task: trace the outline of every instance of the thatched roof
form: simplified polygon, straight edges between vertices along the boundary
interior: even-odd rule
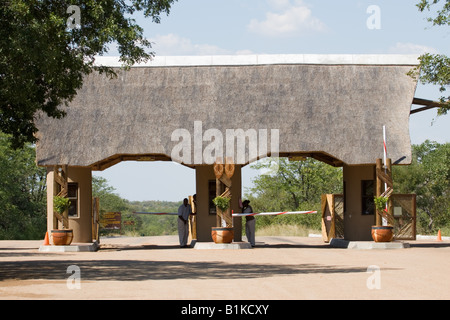
[[[270,129],[279,129],[280,142],[279,153],[283,156],[309,155],[335,165],[347,164],[352,165],[375,163],[375,159],[383,157],[383,140],[382,127],[386,124],[388,156],[395,162],[407,164],[412,160],[409,130],[409,117],[417,82],[405,74],[418,63],[417,57],[406,56],[352,55],[278,55],[271,56],[159,57],[152,62],[131,68],[128,72],[118,69],[118,78],[111,80],[95,73],[85,78],[84,85],[67,110],[67,116],[60,121],[40,115],[37,120],[38,131],[37,162],[41,167],[62,164],[87,167],[100,170],[123,160],[170,160],[173,148],[180,142],[170,139],[175,129],[187,129],[192,137],[192,153],[194,149],[194,121],[201,121],[203,132],[209,129],[218,129],[225,138],[227,129],[268,129],[270,154]],[[98,63],[119,67],[117,59],[107,58]],[[199,165],[204,163],[195,162],[191,165]],[[211,142],[204,142],[204,148]]]

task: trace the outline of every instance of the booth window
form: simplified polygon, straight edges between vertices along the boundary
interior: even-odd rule
[[[215,180],[211,180],[209,181],[208,181],[209,203],[209,215],[216,215],[216,207],[213,202],[213,200],[216,196],[216,182]]]
[[[68,198],[70,201],[70,206],[68,210],[68,216],[74,218],[78,217],[78,183],[68,183]]]
[[[361,201],[362,199],[362,215],[374,215],[375,210],[374,199],[375,184],[373,180],[364,180],[363,179],[361,188],[362,194]]]

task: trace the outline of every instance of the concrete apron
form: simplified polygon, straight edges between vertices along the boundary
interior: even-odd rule
[[[350,241],[342,239],[337,239],[333,238],[330,242],[330,246],[334,248],[358,249],[362,250],[381,249],[401,249],[410,248],[410,244],[408,243],[395,241],[391,242],[383,243],[379,243],[372,241]]]

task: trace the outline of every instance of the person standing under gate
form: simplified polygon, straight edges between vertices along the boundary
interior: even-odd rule
[[[255,247],[255,225],[256,221],[254,216],[246,216],[246,222],[245,226],[246,234],[247,239],[250,243],[252,247]],[[243,204],[243,213],[253,213],[253,209],[250,205],[250,201],[249,200],[245,200],[242,204]]]
[[[179,237],[180,247],[184,248],[188,247],[187,244],[188,237],[189,233],[189,228],[188,219],[192,212],[191,207],[187,198],[183,199],[183,204],[179,207],[178,212],[178,231]]]
[[[191,211],[192,211],[189,222],[190,222],[190,238],[192,238],[192,240],[197,240],[196,220],[197,208],[196,194],[193,194],[195,195],[189,197],[189,201],[191,206]]]

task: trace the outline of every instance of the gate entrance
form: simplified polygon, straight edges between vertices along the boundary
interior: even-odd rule
[[[257,141],[268,142],[256,147],[245,146],[245,154],[257,156],[249,162],[276,154],[284,157],[307,156],[322,156],[319,160],[343,167],[345,203],[344,235],[346,239],[356,241],[368,240],[373,219],[371,213],[362,212],[361,199],[362,182],[375,180],[374,161],[382,156],[381,144],[383,140],[381,129],[384,124],[393,138],[387,142],[393,164],[409,165],[412,159],[409,120],[418,80],[407,76],[407,72],[418,65],[417,57],[399,55],[395,56],[377,55],[245,55],[247,56],[158,57],[144,65],[138,65],[127,70],[120,69],[116,61],[97,59],[98,64],[115,68],[118,78],[108,79],[102,74],[92,73],[84,79],[83,86],[65,110],[67,115],[62,119],[54,119],[41,114],[36,117],[37,134],[36,161],[39,166],[47,167],[48,229],[53,227],[54,166],[68,166],[68,182],[76,186],[78,216],[69,218],[70,228],[74,228],[74,242],[90,242],[92,238],[92,172],[105,169],[122,161],[170,161],[182,151],[184,165],[195,169],[199,213],[197,233],[200,242],[211,240],[211,226],[216,225],[216,216],[209,214],[209,181],[215,180],[212,164],[204,160],[203,150],[230,150],[226,139],[212,139],[220,136],[228,138],[227,130],[239,130],[246,134],[258,135]],[[337,212],[335,197],[333,211],[326,216],[327,235],[341,236],[342,232],[340,216]],[[233,179],[233,187],[239,192],[233,192],[230,209],[238,213],[241,184],[241,167],[247,165],[233,158],[233,163],[239,164]],[[402,235],[409,234],[405,222],[412,211],[408,209],[397,209],[398,223]],[[269,140],[268,132],[277,131],[278,142]],[[204,132],[197,131],[199,122],[208,131]]]

